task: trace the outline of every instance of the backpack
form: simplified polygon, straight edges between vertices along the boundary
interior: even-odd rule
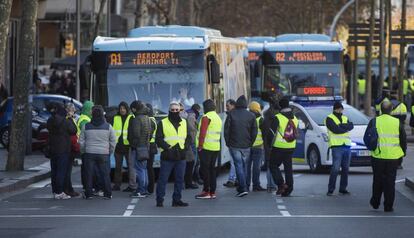
[[[372,122],[372,126],[366,129],[363,139],[366,147],[367,147],[368,150],[373,151],[377,148],[378,144],[378,133],[376,127],[376,120],[375,118],[371,120]]]
[[[294,123],[295,122],[291,119],[289,119],[289,120],[286,127],[284,132],[282,136],[285,141],[288,142],[294,142],[292,141],[296,140],[298,134],[296,126]]]

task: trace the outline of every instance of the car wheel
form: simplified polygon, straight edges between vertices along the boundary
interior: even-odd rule
[[[311,172],[315,173],[320,171],[322,166],[321,165],[321,158],[319,150],[315,145],[312,145],[308,150],[307,157],[307,161]]]
[[[10,133],[9,127],[5,127],[0,130],[0,142],[4,148],[8,148],[9,143]]]

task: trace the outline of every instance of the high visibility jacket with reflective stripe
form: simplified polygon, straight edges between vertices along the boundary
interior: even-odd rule
[[[155,118],[153,117],[149,117],[152,122],[154,123],[155,127],[151,138],[150,143],[155,143],[156,132],[157,128],[157,123]]]
[[[397,107],[392,110],[391,115],[394,116],[402,116],[407,114],[407,108],[405,104],[404,103],[400,103]]]
[[[179,126],[177,131],[173,125],[169,120],[168,117],[162,120],[162,127],[165,142],[169,144],[171,148],[178,144],[181,149],[185,149],[185,142],[187,135],[187,124],[186,120],[182,119]]]
[[[81,129],[80,126],[83,121],[86,121],[88,124],[91,120],[91,118],[86,115],[82,114],[81,114],[76,124],[77,128],[77,134],[79,137]]]
[[[253,147],[257,147],[263,145],[263,139],[262,132],[260,128],[260,120],[262,119],[261,115],[260,117],[257,117],[256,120],[258,131],[255,141],[253,145]]]
[[[115,130],[116,140],[118,142],[120,136],[123,135],[123,144],[125,145],[129,145],[129,141],[127,140],[128,134],[129,122],[132,115],[128,115],[124,123],[124,125],[122,125],[122,118],[119,114],[114,117],[113,128]]]
[[[407,95],[408,94],[409,82],[407,79],[404,79],[403,82],[403,95]]]
[[[381,104],[386,101],[390,102],[390,100],[389,99],[385,97],[380,103],[375,105],[375,108],[378,113],[379,111],[379,115],[381,115],[382,114],[381,109]]]
[[[221,147],[220,143],[222,126],[222,121],[218,114],[214,111],[210,111],[203,116],[206,117],[210,120],[207,130],[203,146],[203,149],[210,151],[220,151]],[[198,147],[200,129],[201,127],[201,123],[199,123],[197,136],[196,145]]]
[[[334,133],[327,128],[329,141],[329,147],[338,146],[342,146],[346,145],[347,146],[351,146],[351,141],[349,133],[337,134]],[[329,118],[333,120],[335,124],[339,126],[341,123],[339,119],[333,114],[329,114],[327,118]],[[341,118],[343,124],[348,122],[348,118],[345,116],[343,114]],[[326,124],[326,118],[325,120],[325,126]]]
[[[276,137],[273,144],[273,147],[277,148],[286,149],[294,149],[296,146],[296,140],[295,140],[291,142],[287,142],[283,137],[285,130],[289,121],[289,119],[285,116],[280,113],[279,113],[275,116],[278,118],[279,124],[276,134]],[[298,121],[296,117],[294,117],[293,120],[294,124],[297,129],[298,126]]]
[[[372,154],[373,157],[379,159],[398,159],[404,156],[404,153],[400,145],[399,132],[400,122],[398,119],[386,114],[376,117],[376,127],[378,135],[378,145],[376,150]]]

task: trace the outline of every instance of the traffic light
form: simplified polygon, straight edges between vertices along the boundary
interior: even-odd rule
[[[68,56],[73,56],[74,54],[74,41],[71,39],[66,39],[65,42],[65,55]]]

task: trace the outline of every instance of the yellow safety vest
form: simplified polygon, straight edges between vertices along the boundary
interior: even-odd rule
[[[204,150],[213,151],[220,151],[221,147],[220,142],[221,139],[222,121],[218,114],[214,111],[211,111],[207,113],[202,117],[207,117],[210,121],[210,122],[207,129],[206,136],[204,141],[203,148]],[[201,122],[198,127],[198,131],[197,136],[196,145],[198,148],[199,139],[199,135],[201,126]]]
[[[179,126],[177,131],[171,122],[169,121],[168,117],[162,120],[162,128],[165,142],[171,146],[169,147],[173,147],[178,144],[181,149],[185,149],[185,142],[187,135],[187,124],[186,120],[182,119]]]
[[[262,132],[260,128],[260,121],[262,118],[261,116],[256,118],[256,122],[258,130],[258,132],[254,143],[253,146],[254,147],[262,146],[263,144],[263,139]]]
[[[127,138],[128,136],[128,132],[130,117],[131,119],[132,115],[128,115],[124,123],[124,125],[122,125],[122,118],[120,115],[116,115],[114,118],[113,127],[116,136],[116,140],[118,143],[118,140],[122,133],[123,137],[123,144],[125,145],[129,145],[129,142]]]
[[[381,104],[386,101],[390,102],[390,100],[389,99],[385,97],[380,103],[375,105],[375,108],[378,113],[378,115],[381,115],[382,114],[381,109]]]
[[[400,121],[389,115],[385,114],[376,118],[376,127],[378,135],[378,147],[373,151],[372,156],[377,159],[398,159],[404,156],[404,153],[400,145],[399,133]]]
[[[403,82],[403,94],[404,96],[408,94],[408,90],[409,82],[407,79],[404,79]]]
[[[82,114],[81,114],[76,124],[77,128],[77,133],[79,137],[79,135],[81,130],[80,126],[83,121],[86,121],[88,124],[91,120],[91,118],[86,115]]]
[[[358,84],[358,93],[361,95],[365,95],[366,87],[366,80],[364,79],[359,79],[357,80]]]
[[[150,143],[155,143],[156,132],[157,128],[157,123],[155,118],[153,117],[149,117],[152,122],[154,123],[155,127],[151,138]]]
[[[287,142],[283,137],[285,130],[289,121],[289,119],[285,116],[280,113],[279,113],[275,116],[277,117],[279,121],[279,125],[276,133],[276,137],[273,144],[273,147],[277,148],[286,149],[294,149],[296,146],[296,140],[295,140],[291,142]],[[298,121],[296,117],[294,117],[293,120],[294,124],[297,129],[298,126]]]
[[[391,115],[394,116],[402,116],[407,114],[407,108],[405,104],[401,102],[397,107],[392,110]]]
[[[347,146],[351,146],[351,141],[350,136],[348,132],[341,134],[336,134],[331,131],[327,128],[329,141],[329,147],[338,146],[342,146],[346,145]],[[340,121],[334,114],[330,114],[327,118],[329,118],[333,120],[335,124],[339,126],[341,122]],[[342,115],[341,119],[343,123],[347,123],[348,122],[348,118],[346,116]],[[325,126],[326,124],[326,118],[325,120]]]

